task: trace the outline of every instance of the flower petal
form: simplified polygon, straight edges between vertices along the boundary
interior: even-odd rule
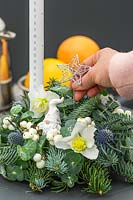
[[[97,159],[99,152],[99,150],[98,150],[96,145],[95,145],[91,148],[87,148],[83,153],[82,151],[82,155],[91,160],[93,160]]]
[[[49,101],[53,99],[59,99],[60,98],[59,95],[58,96],[55,92],[47,91],[46,92],[46,96],[45,99],[46,97]]]
[[[64,149],[70,149],[71,148],[69,143],[71,140],[71,136],[67,137],[62,137],[61,139],[61,137],[57,139],[54,139],[54,143],[56,147],[57,148],[62,149],[66,150]],[[56,137],[55,136],[55,138],[56,138]]]
[[[83,130],[81,134],[81,135],[87,142],[87,146],[88,148],[92,148],[95,142],[94,135],[94,131],[97,130],[93,127],[95,126],[90,126],[84,129]]]
[[[79,133],[81,133],[86,126],[86,123],[80,122],[82,121],[77,121],[74,127],[71,135],[72,137],[76,137]]]

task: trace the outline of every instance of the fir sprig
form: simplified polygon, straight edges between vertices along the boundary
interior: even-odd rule
[[[66,162],[64,160],[65,156],[65,152],[63,150],[57,149],[53,147],[50,147],[50,148],[47,154],[46,155],[47,160],[46,161],[46,165],[45,165],[47,169],[47,170],[52,171],[56,174],[57,174],[57,175],[66,173],[68,171],[68,167]]]
[[[114,166],[113,168],[117,174],[123,176],[124,177],[126,182],[128,182],[133,183],[133,163],[131,162],[127,162],[123,160],[119,160],[119,161],[118,165]]]
[[[10,145],[6,146],[0,147],[0,164],[4,164],[7,165],[15,163],[18,158],[17,147],[13,145]]]
[[[85,185],[87,185],[85,189],[84,190],[91,193],[96,193],[100,195],[102,195],[106,193],[111,190],[111,181],[109,177],[109,174],[107,168],[105,168],[98,163],[96,162],[93,163],[86,161],[84,164],[82,169],[80,173],[80,177],[83,182],[84,180]]]
[[[46,168],[42,169],[40,169],[36,168],[36,166],[34,162],[30,162],[28,163],[28,167],[24,172],[24,174],[25,180],[29,182],[30,184],[29,183],[30,188],[34,191],[39,191],[41,192],[43,188],[47,187],[52,181],[53,180],[52,175],[52,173],[48,171],[47,170]]]
[[[92,113],[98,106],[100,102],[100,100],[99,95],[90,99],[85,100],[83,103],[84,104],[82,104],[71,112],[68,116],[67,119],[76,119],[80,117],[83,117],[81,118],[85,117],[90,116]]]

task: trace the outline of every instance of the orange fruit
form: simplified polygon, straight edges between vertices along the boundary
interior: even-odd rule
[[[95,53],[100,49],[98,44],[92,39],[88,37],[80,35],[75,35],[77,36],[72,36],[64,40],[60,45],[57,51],[57,58],[61,60],[66,63],[69,63],[76,53],[77,54],[78,54],[80,61],[81,62],[88,57]]]
[[[47,58],[45,59],[44,60],[44,84],[45,88],[47,86],[50,79],[51,78],[53,78],[58,81],[60,80],[62,76],[62,72],[61,71],[57,66],[57,64],[63,64],[65,63],[55,58]],[[29,84],[30,74],[29,71],[26,76],[26,78],[24,82],[24,86],[27,88],[29,88]],[[68,82],[64,84],[66,85],[70,84],[68,83]]]
[[[2,44],[2,54],[0,58],[0,81],[5,81],[9,79],[9,70],[8,55],[8,45],[6,40],[3,39],[1,40]]]

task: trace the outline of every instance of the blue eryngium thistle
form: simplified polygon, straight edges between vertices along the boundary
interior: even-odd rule
[[[21,133],[19,132],[11,132],[8,136],[8,142],[11,144],[22,145],[23,143],[23,137]]]
[[[108,129],[103,129],[95,131],[96,141],[97,144],[104,144],[108,142],[113,141],[114,135],[112,131]]]

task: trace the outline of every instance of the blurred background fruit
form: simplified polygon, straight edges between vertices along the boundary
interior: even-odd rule
[[[8,44],[6,40],[5,39],[1,39],[0,44],[1,42],[0,46],[1,44],[1,49],[0,53],[1,51],[0,55],[1,53],[0,58],[0,81],[5,81],[9,79],[9,62],[8,58],[9,60],[8,49]]]
[[[57,64],[64,64],[61,60],[54,58],[47,58],[45,59],[44,60],[44,85],[45,87],[48,86],[48,81],[49,83],[50,78],[53,78],[58,81],[60,80],[62,76],[62,72],[61,71],[57,66]],[[30,77],[29,72],[28,72],[25,79],[24,84],[25,87],[28,88],[29,88],[29,81]],[[67,83],[66,83],[67,85],[69,84]]]
[[[72,36],[64,40],[60,45],[57,51],[57,57],[60,61],[61,60],[66,63],[69,63],[72,58],[73,58],[75,54],[78,54],[81,62],[88,57],[97,52],[100,48],[98,44],[92,39],[88,37],[80,35],[75,35],[77,36]]]

